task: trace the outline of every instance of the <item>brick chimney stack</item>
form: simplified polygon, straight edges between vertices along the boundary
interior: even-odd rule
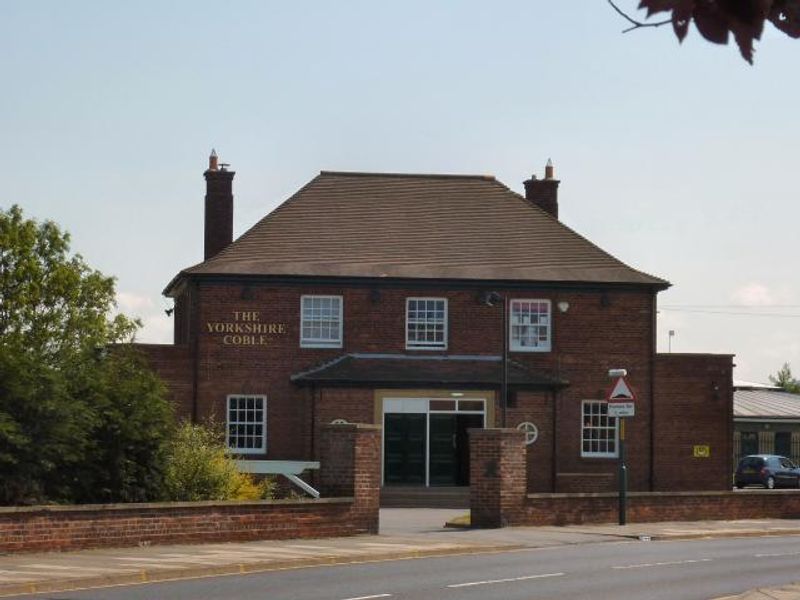
[[[227,164],[218,162],[217,153],[212,149],[209,159],[209,166],[204,175],[206,180],[207,188],[205,199],[205,215],[204,260],[207,260],[217,254],[231,243],[233,239],[233,205],[232,182],[235,172],[227,170]]]
[[[545,211],[558,220],[558,188],[560,181],[555,179],[554,174],[553,162],[549,158],[545,169],[545,178],[539,181],[534,174],[529,180],[524,181],[525,193],[526,199],[532,203]]]

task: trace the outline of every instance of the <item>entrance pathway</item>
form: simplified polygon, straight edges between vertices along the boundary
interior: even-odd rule
[[[641,539],[683,539],[701,537],[770,535],[800,535],[800,520],[710,521],[706,522],[637,524],[624,526],[602,525],[509,528],[492,530],[444,529],[444,521],[465,511],[444,509],[381,509],[382,529],[378,536],[217,544],[159,546],[57,553],[0,555],[0,598],[35,592],[52,592],[115,585],[127,585],[147,582],[359,562],[368,562],[441,555],[511,551],[522,548],[541,548],[560,545],[628,541],[635,544]]]

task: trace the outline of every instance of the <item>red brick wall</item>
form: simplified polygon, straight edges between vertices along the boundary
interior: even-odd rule
[[[33,552],[74,550],[91,548],[136,546],[141,543],[164,544],[198,543],[337,536],[366,532],[366,528],[358,526],[351,515],[352,500],[344,499],[317,501],[184,503],[31,507],[27,508],[0,508],[0,552]]]
[[[702,492],[631,492],[628,497],[627,518],[629,523],[644,522],[749,519],[780,518],[800,518],[800,491],[789,490],[771,491],[764,490],[744,493],[730,491]],[[589,523],[613,523],[618,521],[618,501],[616,493],[587,494],[541,494],[527,496],[522,511],[509,516],[509,524],[517,526],[550,525],[563,525]]]
[[[337,425],[328,424],[321,427],[320,452],[321,471],[320,476],[320,492],[325,496],[347,496],[354,497],[353,514],[368,533],[378,533],[378,522],[380,498],[381,468],[381,427],[377,425],[357,424],[347,424]]]
[[[732,461],[733,394],[732,385],[732,357],[727,355],[659,354],[656,358],[656,382],[655,471],[654,490],[729,490],[732,485],[733,466]],[[710,458],[695,458],[693,450],[695,445],[706,445],[710,447]]]
[[[151,367],[159,376],[167,387],[169,397],[174,405],[179,416],[187,417],[191,416],[193,397],[192,362],[192,355],[188,345],[140,344],[134,344],[134,347],[143,353]]]
[[[471,429],[469,433],[470,439],[470,485],[471,524],[476,527],[502,527],[510,524],[521,510],[526,490],[525,446],[524,434],[514,429]]]
[[[524,437],[522,433],[511,429],[489,429],[485,430],[471,430],[471,525],[478,527],[526,526],[531,525],[561,525],[587,523],[610,523],[618,520],[618,499],[615,493],[527,494],[525,490],[525,458]],[[629,492],[627,517],[629,522],[675,521],[774,518],[800,518],[800,491],[773,491],[733,492],[729,486],[725,491],[659,492]]]
[[[0,553],[86,549],[90,548],[135,546],[144,542],[155,544],[216,542],[342,536],[377,532],[380,488],[380,430],[373,426],[345,425],[322,428],[323,459],[320,474],[324,491],[345,496],[318,500],[241,502],[209,502],[27,507],[0,508]]]
[[[268,398],[268,448],[266,454],[252,458],[303,459],[312,457],[312,393],[291,383],[290,376],[330,360],[346,352],[415,353],[405,349],[405,300],[412,296],[432,296],[448,298],[448,349],[440,352],[415,351],[422,354],[500,354],[502,350],[502,308],[486,306],[478,299],[483,288],[413,287],[405,288],[311,284],[303,285],[275,284],[201,283],[198,288],[194,323],[198,336],[198,415],[223,419],[226,396],[234,393],[265,394]],[[570,473],[614,473],[614,460],[581,458],[580,449],[580,400],[604,398],[609,384],[606,370],[613,367],[626,367],[638,394],[637,420],[630,426],[631,488],[649,488],[649,418],[651,374],[653,294],[646,290],[582,292],[545,289],[532,286],[523,290],[497,290],[513,298],[547,298],[553,302],[553,351],[542,353],[511,352],[512,359],[534,368],[557,374],[571,383],[557,398],[556,424],[552,422],[553,398],[521,394],[519,406],[531,408],[533,418],[541,420],[540,435],[545,436],[533,451],[552,468],[552,456],[547,460],[544,440],[555,428],[558,446],[556,471]],[[312,349],[299,347],[300,296],[308,293],[342,295],[344,299],[344,344],[339,349]],[[286,334],[269,336],[266,345],[246,346],[223,345],[221,336],[207,332],[206,322],[231,321],[233,311],[259,311],[262,321],[286,324]],[[321,423],[329,417],[374,421],[372,393],[325,390],[321,391],[314,422]],[[532,472],[531,489],[544,490],[553,473]],[[508,426],[515,426],[518,420],[532,420],[517,409],[508,415]],[[570,302],[568,313],[561,313],[555,306],[560,301]]]
[[[343,419],[350,423],[371,423],[375,420],[374,409],[374,397],[373,390],[364,388],[326,388],[313,390],[313,394],[314,430],[314,438],[319,439],[324,426],[337,419]],[[318,459],[320,451],[319,444],[315,444],[314,453],[314,458]]]
[[[528,477],[527,488],[529,492],[545,492],[553,490],[553,421],[554,401],[553,394],[549,392],[529,392],[521,391],[515,394],[514,406],[509,409],[507,421],[510,426],[514,427],[524,422],[532,422],[538,427],[538,436],[535,442],[526,446],[526,461]]]

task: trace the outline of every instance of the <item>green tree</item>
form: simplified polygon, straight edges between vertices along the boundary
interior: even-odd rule
[[[777,386],[781,387],[785,391],[791,393],[800,394],[800,381],[799,381],[793,377],[789,363],[784,363],[775,376],[769,375],[770,382]]]
[[[171,412],[160,381],[127,342],[131,342],[139,323],[115,312],[114,279],[90,268],[79,255],[69,255],[69,236],[50,221],[39,223],[25,218],[17,205],[7,211],[0,209],[0,474],[0,502],[10,504],[50,501],[133,501],[159,498],[163,493],[163,477],[167,445],[172,425]]]

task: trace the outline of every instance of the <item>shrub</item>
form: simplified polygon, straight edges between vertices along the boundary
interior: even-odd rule
[[[224,436],[219,427],[212,423],[205,425],[184,422],[177,427],[169,452],[166,469],[165,484],[167,499],[175,501],[229,500],[252,500],[272,497],[274,482],[268,478],[258,482],[251,474],[239,472],[224,442]]]

